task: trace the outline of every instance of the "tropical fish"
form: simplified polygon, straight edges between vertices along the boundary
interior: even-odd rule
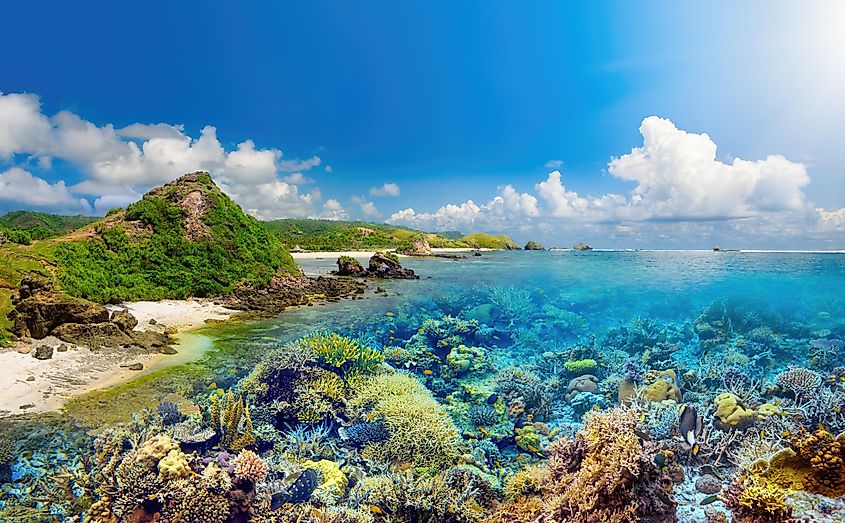
[[[718,495],[712,495],[703,499],[700,503],[700,505],[707,505],[715,502],[720,500],[720,496]]]
[[[684,440],[684,443],[694,450],[697,445],[703,429],[702,417],[698,414],[694,405],[688,403],[682,406],[679,417],[679,430]]]
[[[292,476],[293,480],[290,486],[284,491],[273,494],[271,498],[271,510],[275,510],[287,503],[301,503],[309,500],[311,495],[318,485],[318,477],[317,472],[313,469],[305,469],[305,470]]]

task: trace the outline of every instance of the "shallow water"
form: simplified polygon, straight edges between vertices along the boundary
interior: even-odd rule
[[[202,329],[214,342],[198,361],[146,375],[145,379],[85,399],[69,407],[68,417],[30,420],[13,428],[17,437],[37,453],[40,445],[53,452],[56,445],[71,455],[86,428],[107,426],[172,396],[190,397],[216,388],[232,388],[270,349],[314,331],[336,331],[384,351],[411,343],[427,321],[476,320],[481,327],[472,342],[484,349],[489,371],[448,381],[421,363],[405,360],[387,361],[415,373],[442,401],[460,380],[493,387],[496,369],[534,364],[549,376],[547,364],[562,354],[567,358],[588,357],[598,360],[604,376],[619,373],[624,360],[633,357],[652,370],[676,369],[679,375],[716,364],[736,366],[757,381],[769,380],[790,365],[810,366],[824,372],[844,363],[842,350],[822,353],[811,350],[811,339],[842,340],[845,336],[845,255],[817,253],[757,253],[693,251],[548,251],[544,252],[495,252],[459,260],[431,259],[403,259],[403,264],[417,271],[421,280],[373,282],[381,290],[362,299],[293,309],[273,319]],[[581,412],[553,406],[544,421],[569,432],[577,428]],[[327,273],[335,265],[332,259],[301,260],[307,274]],[[72,435],[57,444],[55,433]],[[598,397],[596,408],[605,408],[608,402]],[[18,463],[14,476],[27,475]],[[694,387],[679,377],[679,385]],[[455,419],[463,429],[467,420]]]

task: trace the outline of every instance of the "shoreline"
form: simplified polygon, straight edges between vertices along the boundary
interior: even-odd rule
[[[392,252],[392,249],[383,249],[379,250],[353,251],[320,251],[294,252],[290,253],[294,260],[302,260],[325,259],[337,258],[343,256],[349,256],[357,258],[368,258],[377,252]],[[433,254],[465,253],[478,251],[481,252],[491,252],[496,249],[482,248],[432,248]],[[397,254],[401,258],[428,258],[437,256],[416,256],[401,254]]]
[[[214,321],[224,321],[239,311],[226,308],[204,299],[164,300],[160,302],[134,302],[107,306],[111,310],[128,310],[139,322],[135,330],[146,331],[153,330],[172,333],[176,354],[145,351],[137,347],[121,348],[106,347],[93,351],[87,347],[68,344],[54,337],[37,340],[17,341],[10,347],[0,349],[0,368],[5,369],[0,375],[0,418],[60,410],[71,397],[124,383],[163,368],[188,362],[200,356],[212,346],[212,339],[192,332]],[[45,345],[53,347],[52,358],[40,360],[33,357],[34,350]],[[130,370],[127,366],[139,363],[144,366],[141,370]]]

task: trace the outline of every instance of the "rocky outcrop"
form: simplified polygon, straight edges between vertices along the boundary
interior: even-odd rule
[[[425,237],[421,238],[418,238],[412,241],[412,244],[397,251],[400,254],[411,256],[432,256],[433,252],[431,246]]]
[[[37,339],[43,338],[50,334],[59,326],[66,323],[89,324],[109,321],[109,313],[106,308],[98,304],[84,300],[73,298],[46,290],[41,290],[32,294],[22,286],[22,292],[13,301],[15,308],[9,313],[8,318],[13,322],[11,332],[20,337],[31,337]]]
[[[533,240],[529,240],[524,247],[524,250],[545,250],[544,246],[540,243]]]
[[[350,256],[342,256],[337,259],[337,263],[338,269],[332,273],[339,276],[361,277],[366,276],[366,269],[362,266],[358,260]]]
[[[401,267],[398,256],[389,253],[381,252],[377,252],[370,258],[366,276],[370,277],[386,279],[418,279],[413,270]]]
[[[272,279],[268,285],[260,287],[247,283],[240,286],[231,293],[220,300],[221,304],[229,308],[253,312],[263,316],[277,314],[286,308],[292,306],[306,305],[314,301],[338,301],[342,298],[352,297],[364,293],[367,286],[359,281],[344,278],[277,276]]]
[[[51,359],[53,356],[54,348],[48,345],[42,345],[37,347],[33,353],[33,357],[39,360],[44,360]]]
[[[594,249],[590,246],[580,242],[578,242],[573,248],[574,250],[583,251],[587,251],[592,250]]]
[[[135,331],[138,321],[128,311],[122,310],[110,314],[104,306],[82,299],[75,298],[53,291],[51,281],[32,275],[27,275],[22,279],[18,293],[12,300],[15,306],[8,315],[13,324],[10,330],[15,336],[42,339],[50,335],[54,336],[67,343],[95,348],[104,347],[116,347],[134,345],[150,350],[162,348],[172,342],[169,335],[162,333]]]

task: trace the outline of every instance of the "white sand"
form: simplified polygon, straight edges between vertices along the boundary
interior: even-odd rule
[[[348,256],[356,258],[369,258],[378,251],[332,251],[316,252],[310,252],[290,253],[294,259],[301,259],[305,260],[326,258],[327,259],[335,259],[341,256]],[[471,248],[433,248],[432,252],[437,254],[460,253],[478,251],[487,252],[493,250],[486,248],[477,249]],[[399,257],[409,257],[400,253]],[[388,249],[389,253],[393,251]]]
[[[0,399],[0,418],[21,413],[44,412],[60,409],[69,397],[96,389],[114,385],[167,366],[181,364],[196,358],[212,345],[209,338],[185,331],[205,325],[206,320],[226,320],[234,311],[205,300],[166,300],[161,302],[137,302],[108,307],[113,310],[128,309],[139,321],[136,330],[176,330],[176,343],[173,347],[178,354],[168,355],[147,352],[136,348],[104,348],[95,353],[85,347],[72,346],[52,337],[15,343],[12,347],[0,350]],[[33,357],[36,347],[46,344],[54,348],[52,359],[40,360]],[[145,367],[140,371],[132,371],[125,367],[133,363],[142,363]],[[57,349],[63,344],[69,348],[61,353]],[[153,317],[156,321],[155,326],[148,323]]]

